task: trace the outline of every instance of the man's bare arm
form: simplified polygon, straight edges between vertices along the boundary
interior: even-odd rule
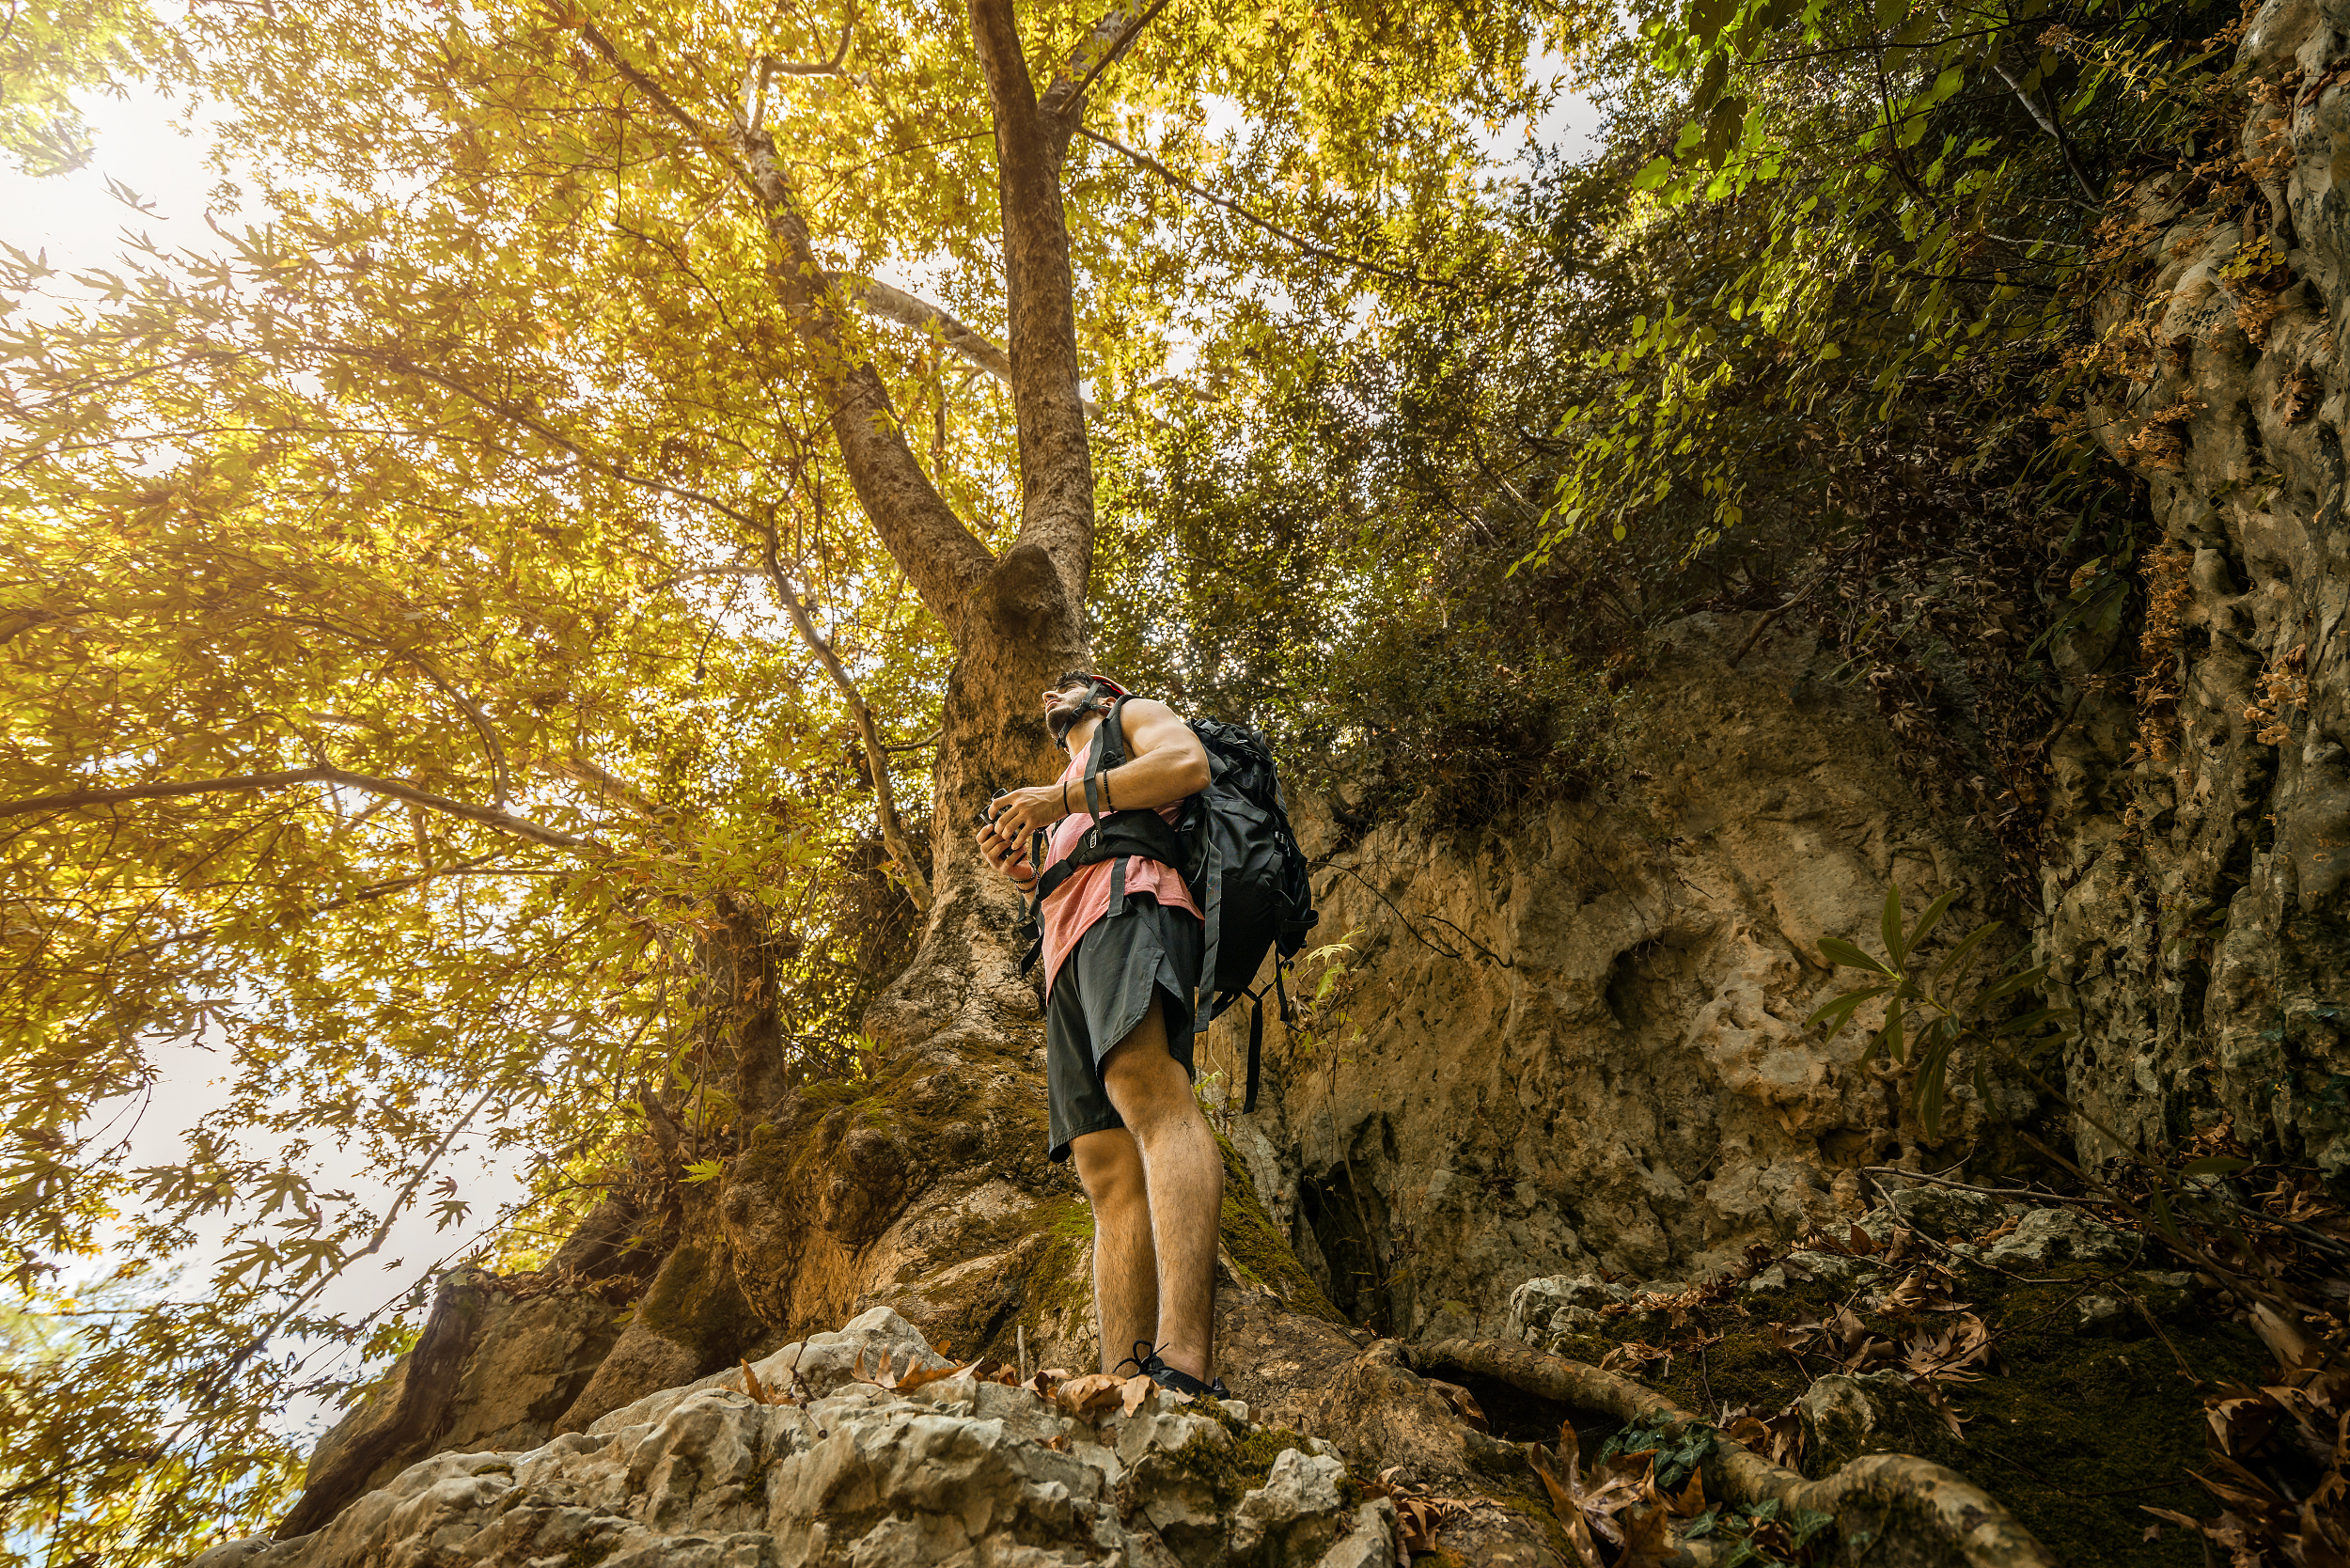
[[[1203,745],[1186,723],[1165,703],[1147,698],[1129,698],[1121,712],[1129,761],[1101,776],[1107,797],[1104,808],[1146,809],[1175,804],[1207,787],[1211,770]],[[1080,792],[1073,785],[1073,798]]]
[[[1206,787],[1211,774],[1204,747],[1182,717],[1161,701],[1140,698],[1127,699],[1120,716],[1130,760],[1101,775],[1104,809],[1147,809],[1174,804]],[[1014,790],[1002,796],[995,821],[1004,845],[1024,845],[1033,832],[1087,810],[1084,786],[1072,782]],[[989,848],[991,862],[1003,870],[989,839],[982,836],[982,846]]]

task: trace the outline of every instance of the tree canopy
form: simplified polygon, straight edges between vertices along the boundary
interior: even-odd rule
[[[133,245],[114,268],[70,277],[7,252],[5,732],[0,754],[8,994],[0,1245],[24,1299],[60,1325],[9,1357],[0,1505],[11,1555],[136,1561],[280,1509],[301,1463],[273,1419],[297,1392],[345,1388],[405,1342],[434,1271],[467,1255],[524,1265],[670,1127],[679,1180],[695,1180],[728,1113],[713,1068],[712,931],[748,911],[766,930],[788,1054],[810,1075],[858,1073],[860,1006],[903,957],[913,902],[927,899],[925,795],[958,629],[940,616],[946,558],[899,548],[922,509],[861,501],[840,447],[894,429],[946,511],[999,552],[1021,526],[1022,437],[1011,417],[998,149],[970,18],[956,8],[354,5],[62,10],[11,62],[12,145],[34,160],[78,135],[66,85],[133,80],[212,106],[222,126],[222,197],[253,217],[208,255]],[[1436,287],[1443,240],[1479,202],[1483,125],[1540,107],[1528,62],[1569,19],[1479,4],[1409,16],[1378,8],[1029,8],[1017,19],[1038,91],[1074,81],[1088,99],[1061,179],[1086,394],[1109,471],[1141,476],[1158,425],[1396,280]],[[155,1090],[157,1045],[174,1040],[215,1051],[234,1088],[170,1164],[131,1170],[114,1107]],[[372,1252],[398,1211],[431,1203],[446,1231],[373,1315],[325,1311],[321,1291]],[[461,1131],[509,1148],[527,1184],[512,1212],[487,1212],[434,1171]],[[864,366],[887,399],[843,423],[839,387]],[[315,1180],[325,1149],[359,1157],[371,1187]],[[196,1275],[170,1273],[199,1227],[228,1239]]]

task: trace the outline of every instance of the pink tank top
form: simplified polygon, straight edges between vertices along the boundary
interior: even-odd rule
[[[1047,995],[1061,963],[1088,929],[1108,912],[1115,861],[1105,861],[1079,869],[1046,900],[1040,916]],[[1137,855],[1126,857],[1126,895],[1150,894],[1163,906],[1180,908],[1199,918],[1200,913],[1180,873],[1159,862]],[[1055,825],[1050,834],[1047,865],[1070,853],[1094,820],[1082,808]],[[1071,802],[1082,801],[1086,758],[1073,758],[1059,779],[1068,784]],[[1179,814],[1176,806],[1159,808],[1160,815],[1171,823]]]

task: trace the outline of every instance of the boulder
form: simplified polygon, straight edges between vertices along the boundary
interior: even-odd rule
[[[1897,1225],[1943,1241],[1973,1237],[1997,1227],[2008,1213],[1998,1200],[1983,1193],[1923,1184],[1890,1193],[1887,1203],[1872,1210],[1859,1223],[1879,1243],[1887,1242]]]
[[[1623,1285],[1604,1281],[1595,1274],[1552,1276],[1527,1280],[1511,1293],[1506,1337],[1543,1346],[1554,1334],[1593,1332],[1605,1321],[1599,1309],[1609,1304],[1629,1304],[1635,1293]]]
[[[1865,1453],[1900,1450],[1912,1444],[1918,1428],[1931,1417],[1903,1373],[1888,1371],[1860,1374],[1834,1373],[1816,1379],[1796,1403],[1805,1436],[1806,1471],[1816,1476],[1831,1474],[1850,1461]]]
[[[1741,1287],[1748,1293],[1786,1290],[1793,1284],[1819,1281],[1839,1289],[1880,1273],[1879,1265],[1871,1259],[1821,1251],[1799,1250],[1758,1272]]]
[[[2070,1207],[2035,1208],[2025,1215],[2014,1231],[1982,1250],[1982,1260],[1991,1266],[2020,1274],[2043,1270],[2068,1261],[2100,1265],[2124,1263],[2140,1254],[2143,1240],[2101,1223]]]
[[[316,1531],[289,1541],[228,1543],[203,1555],[191,1568],[422,1568],[453,1561],[478,1568],[593,1561],[614,1568],[769,1568],[785,1563],[853,1568],[975,1561],[1038,1567],[1120,1560],[1140,1568],[1370,1568],[1395,1560],[1395,1513],[1385,1498],[1350,1506],[1344,1466],[1325,1443],[1286,1449],[1229,1510],[1246,1425],[1226,1409],[1145,1388],[1132,1409],[1075,1410],[1029,1388],[978,1381],[968,1370],[902,1391],[872,1380],[886,1356],[890,1377],[948,1367],[902,1316],[877,1307],[836,1333],[818,1334],[753,1364],[754,1386],[737,1370],[638,1400],[526,1452],[441,1453],[407,1468]]]

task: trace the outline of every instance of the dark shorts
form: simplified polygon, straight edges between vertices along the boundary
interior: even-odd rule
[[[1046,1018],[1050,1159],[1066,1160],[1072,1140],[1082,1135],[1124,1126],[1103,1084],[1099,1059],[1140,1024],[1154,995],[1162,1006],[1169,1053],[1191,1074],[1195,1031],[1191,996],[1202,964],[1203,922],[1186,910],[1165,908],[1148,894],[1130,897],[1122,913],[1104,917],[1084,932],[1052,982]]]

